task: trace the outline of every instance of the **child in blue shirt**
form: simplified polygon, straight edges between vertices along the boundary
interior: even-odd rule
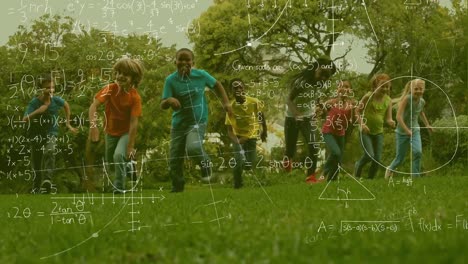
[[[38,85],[43,93],[32,99],[29,103],[24,114],[23,120],[31,123],[29,135],[36,138],[31,143],[31,160],[32,168],[36,176],[34,180],[32,193],[50,193],[53,188],[52,180],[55,167],[55,160],[58,131],[58,120],[59,111],[64,108],[66,116],[66,126],[72,133],[77,133],[77,129],[70,125],[70,108],[67,102],[59,96],[54,95],[55,87],[54,81],[51,75],[47,75],[39,78]]]
[[[391,178],[396,168],[403,163],[407,152],[411,149],[412,154],[411,159],[411,175],[414,177],[419,177],[420,173],[422,154],[422,146],[420,132],[419,117],[421,118],[426,128],[432,133],[433,129],[428,120],[424,112],[425,100],[422,98],[425,90],[425,81],[420,79],[414,79],[407,83],[398,105],[397,117],[398,124],[396,130],[396,156],[386,171],[385,175],[385,179]]]

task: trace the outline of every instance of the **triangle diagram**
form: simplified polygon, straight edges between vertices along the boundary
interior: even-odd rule
[[[318,199],[321,200],[349,201],[375,200],[375,195],[357,179],[351,175],[339,165],[338,168],[333,175],[331,181],[327,181],[327,184],[321,193]],[[342,172],[342,178],[338,177],[340,172]]]

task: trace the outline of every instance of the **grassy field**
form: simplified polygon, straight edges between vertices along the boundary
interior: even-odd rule
[[[169,194],[167,186],[161,190],[146,190],[119,196],[110,194],[2,195],[0,263],[417,263],[468,263],[468,223],[468,180],[467,176],[426,177],[409,182],[398,176],[391,185],[381,179],[359,182],[347,177],[338,182],[309,185],[298,183],[300,176],[289,183],[260,187],[253,178],[247,178],[247,188],[235,190],[225,185],[216,184],[212,186],[189,185],[185,193]]]

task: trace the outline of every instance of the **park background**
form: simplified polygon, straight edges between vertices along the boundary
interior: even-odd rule
[[[395,203],[424,210],[431,217],[440,216],[440,206],[447,219],[466,214],[466,170],[468,163],[468,115],[466,105],[468,98],[467,10],[466,1],[350,1],[267,0],[211,1],[196,0],[178,1],[118,0],[88,1],[23,0],[1,2],[2,16],[0,87],[4,92],[0,100],[0,117],[4,125],[1,135],[0,193],[12,195],[4,201],[6,213],[1,216],[7,226],[20,225],[9,232],[15,237],[40,223],[53,228],[57,226],[40,219],[34,225],[30,216],[16,219],[25,209],[50,211],[51,197],[36,198],[28,195],[32,177],[27,150],[27,124],[19,122],[27,104],[36,93],[35,80],[41,73],[53,71],[57,79],[57,93],[68,101],[71,107],[73,124],[81,130],[78,135],[69,134],[62,124],[56,175],[57,194],[100,195],[106,191],[108,180],[102,169],[102,145],[89,145],[87,110],[95,93],[112,80],[111,68],[115,61],[123,56],[141,59],[147,70],[139,91],[143,101],[143,116],[140,120],[137,141],[139,172],[145,186],[139,189],[142,199],[153,190],[170,189],[167,168],[170,122],[170,113],[159,109],[164,78],[175,70],[174,55],[177,48],[188,47],[194,50],[196,67],[207,70],[227,87],[230,79],[240,77],[248,84],[247,91],[264,102],[270,136],[267,143],[259,145],[260,160],[255,175],[249,175],[247,189],[237,194],[231,192],[229,161],[232,157],[220,103],[213,93],[207,93],[210,103],[210,115],[206,145],[221,181],[208,188],[199,184],[197,168],[190,162],[186,162],[186,177],[190,184],[187,195],[197,204],[211,190],[213,204],[218,199],[232,206],[226,215],[237,221],[233,233],[264,229],[250,217],[243,229],[237,229],[243,220],[239,215],[255,212],[279,221],[263,223],[265,227],[277,230],[279,223],[301,226],[308,222],[321,222],[317,214],[303,215],[297,211],[314,211],[304,201],[317,204],[319,212],[346,215],[344,207],[352,206],[337,194],[339,209],[319,198],[327,196],[323,185],[316,190],[303,185],[304,169],[298,168],[291,175],[284,174],[280,166],[284,147],[283,140],[284,104],[291,77],[318,56],[329,55],[340,69],[327,86],[320,91],[325,97],[330,96],[341,78],[351,80],[357,100],[369,90],[369,80],[375,73],[386,72],[393,78],[391,97],[398,98],[406,82],[414,76],[426,79],[426,113],[433,126],[438,127],[432,135],[423,131],[423,171],[426,177],[420,182],[412,182],[407,174],[410,165],[401,168],[399,199],[385,205],[379,216],[394,220],[389,212],[399,216],[400,209]],[[352,194],[365,196],[372,192],[374,203],[395,199],[392,187],[384,182],[381,173],[376,181],[364,183],[369,188],[363,189],[350,180],[357,188]],[[460,242],[466,242],[466,230],[452,234],[443,233],[443,239],[433,238],[434,244],[451,248],[447,254],[438,256],[444,261],[465,259],[458,249]],[[184,217],[195,205],[188,205],[180,195],[167,200],[166,196],[159,203],[170,203],[180,210],[170,217],[170,206],[163,205],[157,219],[163,222]],[[352,175],[353,162],[362,154],[356,127],[347,144],[342,175]],[[135,262],[156,258],[167,262],[182,261],[194,253],[151,253],[144,247]],[[264,250],[262,245],[273,238],[260,235],[259,242],[251,244],[259,249],[261,261],[275,256],[288,257],[287,252],[277,253],[280,241]],[[60,243],[41,245],[38,253],[29,245],[24,246],[30,251],[23,257],[35,259],[60,251]],[[383,164],[389,164],[394,154],[394,132],[386,127]],[[273,236],[277,240],[299,233],[302,246],[290,248],[293,255],[305,255],[303,233],[291,227],[290,233],[284,230]],[[94,229],[87,225],[86,233],[75,224],[71,235],[77,238],[61,242],[71,245]],[[432,199],[444,197],[448,200],[425,204],[420,195],[441,186],[440,193],[431,195]],[[218,248],[210,255],[211,249],[195,247],[204,252],[201,260],[216,261],[224,251]],[[193,231],[215,235],[223,227],[216,212],[216,226]],[[380,205],[359,205],[352,210],[365,210],[364,215],[374,215]],[[257,258],[238,247],[232,260]],[[389,250],[396,253],[396,260],[410,259],[403,246]],[[293,208],[294,217],[284,213],[289,204],[299,200],[306,208]],[[223,240],[202,236],[203,245],[218,245]],[[111,252],[116,260],[132,261],[133,256]],[[243,208],[229,202],[237,196],[250,205]],[[129,205],[127,199],[124,207],[108,209],[116,216]],[[6,240],[3,250],[12,247],[18,240],[14,238]],[[357,243],[362,237],[355,235],[345,238],[350,244]],[[245,234],[235,234],[231,243],[243,241]],[[375,240],[363,234],[366,245],[375,245]],[[317,255],[318,260],[329,254],[325,247]],[[181,231],[187,241],[193,241],[192,233]],[[194,209],[197,216],[208,222],[209,217]],[[420,246],[420,252],[431,252],[431,246]],[[357,260],[352,247],[347,245],[352,260]],[[251,204],[254,197],[268,205]],[[65,256],[76,261],[76,253],[70,252]],[[340,249],[335,240],[326,238],[327,242]],[[415,245],[425,240],[417,233]],[[8,261],[16,260],[16,254],[5,256]],[[146,214],[141,220],[156,221]],[[96,219],[105,218],[93,209]],[[402,237],[399,231],[390,244]],[[377,253],[385,254],[385,249],[374,248]],[[134,234],[135,242],[146,239]],[[451,208],[444,211],[449,201],[454,201]],[[64,225],[59,228],[63,232],[71,231]],[[148,214],[155,208],[140,209]],[[320,218],[333,222],[334,216]],[[31,241],[40,241],[39,235]]]

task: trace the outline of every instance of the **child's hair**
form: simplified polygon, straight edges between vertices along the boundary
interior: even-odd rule
[[[412,88],[413,87],[414,87],[419,83],[425,84],[425,81],[421,79],[414,79],[409,81],[408,81],[404,89],[400,98],[400,101],[404,99],[404,97],[410,93]]]
[[[241,83],[244,87],[245,89],[245,85],[242,79],[240,78],[235,78],[231,80],[230,83],[229,88],[230,86],[231,91],[234,95],[235,91],[235,89],[234,88],[238,86],[238,83]]]
[[[351,89],[352,89],[352,84],[350,80],[351,79],[342,79],[340,80],[339,80],[337,88],[340,88],[344,82],[348,82]]]
[[[54,79],[51,73],[47,73],[40,75],[36,80],[36,86],[40,89],[42,88],[45,83],[53,82],[54,80]]]
[[[128,75],[132,77],[132,84],[137,88],[143,78],[144,68],[142,64],[139,60],[127,58],[123,58],[116,62],[113,67],[113,70]]]
[[[192,57],[192,60],[195,60],[195,57],[193,51],[187,48],[182,48],[178,50],[177,50],[176,54],[176,58],[177,58],[180,52],[186,51],[190,53]]]
[[[384,73],[380,73],[382,74],[377,74],[373,76],[370,82],[370,85],[373,92],[378,86],[379,82],[383,81],[387,81],[387,83],[391,79],[389,75]]]
[[[349,88],[352,90],[353,89],[352,84],[350,80],[351,79],[342,79],[340,80],[339,81],[337,87],[337,92],[338,92],[338,88],[339,90],[342,86],[344,82],[348,82],[349,86]],[[348,94],[348,99],[347,97],[346,101],[353,101],[354,99],[350,97],[349,96]],[[338,97],[338,93],[337,93],[337,97]]]

